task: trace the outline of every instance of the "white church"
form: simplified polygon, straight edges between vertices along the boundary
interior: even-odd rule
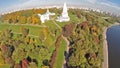
[[[55,15],[55,13],[48,12],[50,11],[47,9],[46,13],[42,15],[40,14],[37,15],[39,16],[42,23],[45,23],[46,20],[50,20],[50,15]]]
[[[70,17],[68,15],[68,10],[65,2],[64,4],[62,14],[60,17],[58,17],[57,21],[62,22],[66,22],[70,20]]]
[[[59,18],[58,16],[58,19],[56,21],[62,22],[66,22],[70,20],[70,17],[68,15],[68,10],[65,2],[64,4],[62,14]],[[42,23],[45,23],[46,20],[50,20],[50,15],[55,15],[55,13],[48,12],[50,11],[48,10],[47,9],[46,13],[41,15],[42,14],[38,14],[38,16],[39,16]]]

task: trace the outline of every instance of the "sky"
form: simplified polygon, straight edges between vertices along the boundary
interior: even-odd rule
[[[0,0],[0,15],[2,13],[9,12],[15,10],[23,9],[32,8],[38,7],[49,6],[47,5],[51,6],[50,5],[54,6],[63,5],[64,2],[67,2],[67,5],[73,6],[77,7],[75,6],[80,7],[85,7],[99,9],[104,11],[113,13],[118,14],[120,14],[119,11],[120,13],[120,0]]]
[[[111,2],[115,3],[120,6],[120,0],[108,0]]]

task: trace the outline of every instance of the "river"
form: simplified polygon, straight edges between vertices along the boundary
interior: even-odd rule
[[[120,27],[118,24],[117,26],[113,26],[108,29],[106,34],[107,36],[108,50],[108,51],[109,57],[108,55],[109,59],[109,68],[120,68]]]

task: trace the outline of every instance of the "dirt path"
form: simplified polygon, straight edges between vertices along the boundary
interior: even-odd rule
[[[66,41],[66,52],[63,64],[62,63],[62,68],[67,68],[66,64],[68,55],[69,53],[69,44],[70,44],[66,37],[65,38],[62,34],[63,39]]]
[[[102,63],[102,68],[108,68],[108,64],[109,66],[108,61],[108,46],[106,37],[106,33],[108,28],[106,27],[105,26],[103,34],[104,38],[103,47],[103,53],[104,61]]]
[[[39,25],[35,24],[37,25],[33,24],[14,24],[4,23],[0,23],[3,24],[9,25],[13,26],[11,25],[22,26],[27,26],[40,27],[48,27],[45,25]]]
[[[54,20],[53,22],[58,28],[62,30],[62,29]]]
[[[31,35],[33,34],[28,34],[28,36],[30,36],[38,38],[40,36]],[[12,32],[15,34],[21,34],[23,33]]]

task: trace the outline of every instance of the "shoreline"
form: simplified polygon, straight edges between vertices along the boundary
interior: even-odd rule
[[[109,59],[108,55],[109,57],[108,50],[108,45],[107,38],[107,34],[106,34],[108,29],[113,26],[119,25],[119,23],[115,22],[116,23],[109,25],[111,26],[105,27],[102,29],[104,30],[103,34],[104,38],[103,36],[104,39],[103,44],[103,55],[104,59],[102,63],[102,68],[109,68],[109,60],[107,59]]]
[[[120,23],[114,22],[116,23],[109,25],[111,26],[105,27],[103,29],[103,39],[104,37],[103,46],[103,55],[104,59],[102,63],[102,68],[109,68],[109,59],[108,55],[109,57],[108,50],[108,45],[107,38],[107,34],[106,34],[108,29],[113,26],[119,25]],[[69,42],[66,37],[62,36],[64,40],[65,40],[67,44],[66,48],[66,52],[69,53]],[[67,55],[66,54],[64,61],[62,65],[62,68],[66,68],[66,64],[67,60],[66,59]]]
[[[106,35],[107,36],[106,34],[108,27],[104,27],[103,30],[104,28],[103,37],[104,35],[103,48],[103,55],[104,59],[102,63],[102,68],[108,68],[109,65],[108,60],[108,48],[107,39]]]

